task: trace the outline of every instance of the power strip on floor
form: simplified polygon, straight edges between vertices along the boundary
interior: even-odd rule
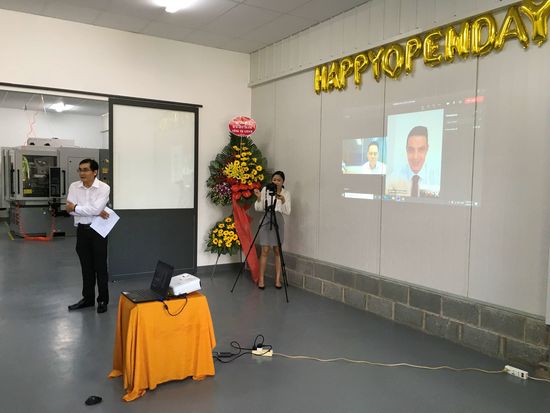
[[[272,357],[273,355],[273,351],[272,349],[268,349],[259,347],[254,350],[252,350],[252,354],[258,356],[268,357]]]
[[[523,379],[523,380],[527,380],[529,376],[528,377],[528,372],[512,366],[508,365],[507,364],[504,368],[507,373],[513,376]]]

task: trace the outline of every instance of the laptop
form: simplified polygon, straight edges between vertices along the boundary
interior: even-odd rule
[[[157,263],[154,275],[151,284],[150,289],[145,289],[121,292],[122,294],[135,303],[141,303],[155,301],[162,301],[168,299],[169,289],[170,282],[174,272],[174,267],[166,263],[159,260]]]

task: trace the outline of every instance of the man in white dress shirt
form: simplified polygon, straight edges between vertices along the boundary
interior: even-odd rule
[[[377,142],[372,142],[368,144],[367,154],[368,162],[362,165],[362,173],[367,174],[386,175],[386,165],[383,163],[378,161],[379,155],[379,146]]]
[[[68,306],[69,311],[76,310],[87,307],[94,306],[95,298],[95,285],[97,280],[98,292],[97,303],[98,301],[97,313],[106,313],[109,300],[107,261],[107,240],[90,227],[92,220],[95,216],[100,216],[105,219],[110,215],[104,210],[109,200],[110,186],[97,179],[97,175],[99,167],[97,162],[92,159],[85,159],[80,162],[78,171],[81,180],[71,184],[68,192],[66,208],[67,212],[74,216],[74,224],[77,228],[77,237],[76,250],[81,264],[83,284],[82,293],[83,298],[76,303]]]
[[[424,126],[416,126],[412,128],[407,137],[406,144],[407,165],[403,167],[399,170],[391,173],[386,182],[386,194],[391,195],[398,195],[410,197],[438,197],[440,188],[440,176],[434,168],[427,164],[427,160],[429,148],[428,129]]]

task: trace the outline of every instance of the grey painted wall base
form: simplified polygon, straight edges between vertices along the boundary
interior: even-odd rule
[[[550,328],[546,326],[542,317],[530,316],[476,301],[432,291],[365,273],[353,270],[290,253],[284,252],[288,281],[291,285],[378,315],[402,324],[410,326],[429,334],[438,336],[501,359],[532,368],[548,360],[550,340]],[[274,276],[273,258],[271,254],[266,276]]]

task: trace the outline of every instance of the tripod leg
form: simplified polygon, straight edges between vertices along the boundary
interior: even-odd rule
[[[230,291],[233,292],[240,276],[244,269],[249,255],[251,251],[255,244],[256,239],[258,235],[264,221],[267,215],[267,210],[261,220],[257,230],[247,253],[239,271],[236,278],[232,288]]]
[[[212,282],[213,280],[213,276],[215,271],[221,254],[218,254],[215,264],[210,276],[211,280]]]
[[[286,302],[289,303],[288,294],[288,281],[286,271],[286,266],[285,266],[280,237],[279,228],[275,212],[272,212],[272,221],[274,224],[277,240],[279,250],[279,254],[281,266],[281,274],[283,279],[283,283],[285,291]]]

